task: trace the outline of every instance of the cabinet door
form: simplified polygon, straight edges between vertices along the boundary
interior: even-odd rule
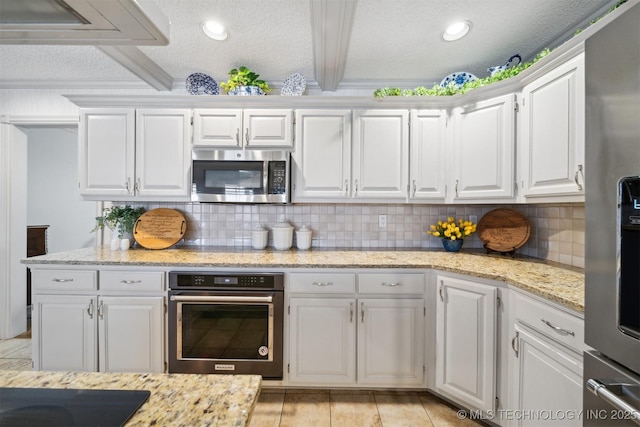
[[[201,147],[216,148],[229,148],[242,149],[242,110],[238,109],[197,109],[193,111],[194,127],[193,144],[195,148]]]
[[[99,328],[99,367],[101,372],[163,372],[164,368],[163,331],[163,297],[100,297],[98,305]]]
[[[350,196],[351,128],[351,110],[296,110],[296,130],[297,146],[293,154],[293,193],[292,198],[294,202],[312,199],[343,198]]]
[[[358,299],[359,310],[358,319],[358,384],[399,385],[419,385],[423,383],[424,359],[424,299]]]
[[[106,196],[127,197],[133,197],[135,165],[135,119],[134,108],[122,108],[120,109],[82,109],[80,115],[78,161],[78,172],[80,192],[81,196],[89,198],[97,198]]]
[[[32,316],[33,328],[33,361],[35,370],[58,371],[97,371],[96,349],[97,345],[96,327],[97,311],[96,298],[91,296],[34,295]]]
[[[494,409],[496,382],[496,343],[497,313],[496,306],[497,288],[464,280],[438,276],[438,290],[436,312],[437,321],[436,330],[436,386],[438,390],[468,406],[486,411]]]
[[[355,313],[355,299],[304,298],[290,298],[290,355],[289,378],[291,383],[302,383],[351,384],[355,383],[356,344]]]
[[[191,177],[190,110],[145,109],[137,111],[136,136],[136,177],[135,188],[138,197],[156,200],[189,200],[191,191]]]
[[[283,148],[289,148],[293,147],[293,112],[289,109],[249,109],[243,111],[243,123],[244,145],[246,149]]]
[[[361,199],[385,199],[391,201],[405,201],[407,197],[409,130],[409,112],[405,110],[354,110],[352,178],[353,176],[353,197]]]
[[[506,95],[489,100],[478,102],[471,105],[455,109],[453,113],[453,130],[454,146],[453,155],[450,159],[453,169],[454,200],[481,199],[509,199],[514,197],[515,165],[515,126],[514,95]]]
[[[534,411],[545,411],[552,414],[565,414],[571,411],[577,415],[582,409],[583,382],[582,377],[583,366],[577,355],[573,356],[548,341],[529,332],[516,323],[514,348],[512,352],[516,369],[513,378],[513,386],[512,393],[514,407],[510,408],[522,413],[534,413]],[[582,426],[582,418],[576,416],[574,420],[568,417],[546,420],[537,418],[521,417],[517,419],[517,426]]]
[[[584,55],[582,54],[556,68],[547,74],[524,87],[521,115],[522,119],[521,124],[522,146],[520,163],[522,171],[521,184],[525,197],[557,195],[580,195],[584,198],[584,178],[585,94]]]
[[[441,160],[447,158],[446,149],[446,110],[412,110],[411,115],[410,169],[410,201],[433,200],[444,201],[446,194],[446,163]]]

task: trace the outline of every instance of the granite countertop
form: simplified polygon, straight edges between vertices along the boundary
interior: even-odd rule
[[[22,263],[30,265],[77,265],[218,268],[222,267],[239,268],[385,268],[403,269],[422,268],[464,274],[503,282],[555,302],[579,312],[584,312],[584,273],[579,269],[554,265],[533,259],[516,258],[500,255],[488,255],[481,252],[462,251],[457,253],[422,250],[314,250],[305,251],[291,250],[287,251],[222,248],[183,248],[163,250],[134,249],[126,251],[112,251],[105,246],[51,254],[23,259]]]
[[[197,426],[236,427],[247,425],[258,398],[262,380],[260,375],[206,375],[184,374],[145,374],[123,373],[20,371],[0,371],[0,387],[50,388],[97,389],[148,390],[152,393],[149,398],[127,422],[125,426]]]

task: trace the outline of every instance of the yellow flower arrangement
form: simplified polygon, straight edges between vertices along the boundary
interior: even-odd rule
[[[477,225],[469,221],[465,221],[459,218],[457,224],[454,217],[448,217],[446,221],[438,221],[437,225],[431,225],[427,233],[435,237],[452,240],[464,239],[466,237],[476,232]]]

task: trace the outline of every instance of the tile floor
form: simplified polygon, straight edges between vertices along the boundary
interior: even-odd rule
[[[456,410],[428,392],[394,391],[324,390],[274,389],[264,388],[261,393],[249,427],[419,427],[476,426],[481,425],[471,421],[458,419]],[[31,370],[31,338],[14,338],[7,340],[0,340],[0,370]]]

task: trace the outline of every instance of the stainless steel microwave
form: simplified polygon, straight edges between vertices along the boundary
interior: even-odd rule
[[[290,153],[286,151],[217,150],[199,149],[193,151],[192,180],[192,191],[191,200],[199,202],[241,203],[268,203],[281,204],[290,202]]]

